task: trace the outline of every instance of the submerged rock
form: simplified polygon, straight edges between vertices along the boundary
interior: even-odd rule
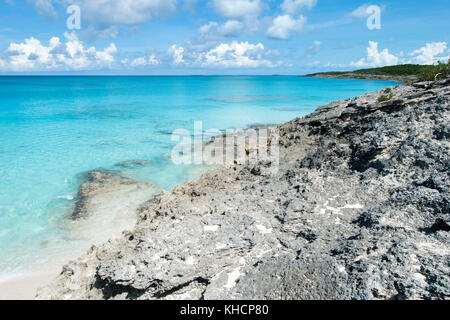
[[[148,160],[126,160],[128,161],[123,161],[116,164],[115,163],[115,167],[117,167],[129,169],[133,169],[150,166],[152,163],[152,161]]]
[[[102,211],[109,207],[114,203],[115,205],[114,210],[118,210],[126,204],[135,203],[135,209],[149,197],[156,192],[157,188],[153,184],[142,182],[138,182],[123,176],[120,171],[100,169],[96,169],[83,174],[82,179],[87,182],[84,182],[79,189],[72,215],[73,219],[85,218],[96,214],[96,211]],[[123,203],[119,202],[120,199],[124,201],[124,197],[128,199]],[[144,195],[139,197],[138,195]]]
[[[367,94],[352,100],[334,102],[301,119],[296,119],[280,127],[280,166],[278,171],[266,170],[270,163],[230,165],[210,172],[167,193],[139,208],[139,219],[134,231],[91,250],[76,261],[69,263],[53,284],[39,291],[38,298],[50,299],[449,299],[450,293],[449,174],[450,170],[449,105],[450,89],[447,82],[423,86],[393,88],[390,101],[379,99],[385,91]],[[88,194],[102,189],[103,181],[113,179],[116,186],[126,186],[127,182],[115,176],[106,178],[101,174],[96,175],[98,182],[86,187]]]

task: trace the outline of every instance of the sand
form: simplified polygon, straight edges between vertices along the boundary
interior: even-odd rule
[[[36,274],[20,276],[3,281],[0,281],[0,300],[31,300],[35,298],[36,292],[39,288],[49,284],[53,280],[55,279],[59,272],[56,268],[55,270],[45,273]]]

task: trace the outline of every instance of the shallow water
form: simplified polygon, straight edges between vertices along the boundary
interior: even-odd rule
[[[25,271],[40,263],[71,250],[86,250],[90,240],[87,236],[82,243],[67,235],[72,233],[66,222],[66,215],[75,198],[80,182],[79,174],[96,168],[121,168],[113,166],[123,160],[151,160],[151,165],[123,170],[126,175],[139,180],[152,182],[162,190],[167,190],[200,174],[200,168],[173,165],[167,155],[174,145],[170,140],[172,131],[179,128],[192,130],[194,120],[203,120],[203,129],[243,128],[255,124],[278,124],[312,112],[318,107],[334,100],[349,98],[396,84],[387,81],[318,79],[290,76],[195,76],[191,77],[0,77],[0,278]]]

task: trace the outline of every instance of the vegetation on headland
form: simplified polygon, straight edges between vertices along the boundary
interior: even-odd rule
[[[449,76],[450,58],[446,63],[442,62],[438,62],[438,64],[437,65],[425,66],[429,68],[426,68],[420,73],[418,77],[420,81],[431,81],[444,79],[448,77]]]
[[[353,75],[358,76],[365,75],[380,76],[403,77],[412,76],[416,77],[418,81],[431,81],[443,79],[449,76],[450,59],[447,63],[440,62],[434,65],[418,65],[410,64],[389,66],[378,68],[361,69],[353,71],[331,72],[324,72],[307,75],[308,76],[319,76],[330,77],[349,76]]]

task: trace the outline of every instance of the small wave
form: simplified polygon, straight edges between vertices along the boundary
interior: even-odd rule
[[[62,196],[58,196],[57,199],[63,199],[68,200],[70,201],[74,199],[75,198],[71,195],[60,195]]]

